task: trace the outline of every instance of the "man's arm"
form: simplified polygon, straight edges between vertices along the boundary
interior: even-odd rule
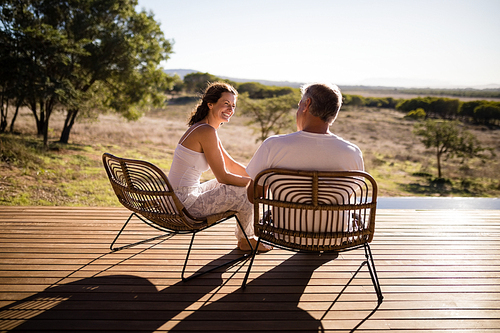
[[[247,188],[247,196],[249,201],[253,204],[254,192],[254,182],[255,181],[251,180]],[[259,185],[257,187],[257,192],[258,190],[259,197],[263,197],[264,195],[263,187]]]
[[[247,187],[247,196],[249,201],[253,204],[254,192],[254,183],[253,179],[252,179]]]

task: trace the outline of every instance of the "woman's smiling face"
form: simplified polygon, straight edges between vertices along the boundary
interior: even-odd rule
[[[234,113],[236,105],[236,101],[237,99],[235,95],[229,92],[224,92],[216,103],[207,103],[210,110],[211,116],[219,119],[221,124],[223,122],[228,122]]]

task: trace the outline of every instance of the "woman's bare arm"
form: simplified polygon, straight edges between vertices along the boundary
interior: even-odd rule
[[[224,148],[222,144],[219,139],[219,146],[224,158],[225,166],[227,170],[231,173],[232,173],[245,177],[249,177],[247,173],[244,165],[234,160]]]
[[[208,163],[210,166],[214,175],[220,183],[239,186],[245,186],[249,183],[250,179],[246,173],[243,166],[234,161],[227,153],[221,145],[215,129],[207,126],[203,126],[195,131],[196,137],[200,139],[200,143]]]

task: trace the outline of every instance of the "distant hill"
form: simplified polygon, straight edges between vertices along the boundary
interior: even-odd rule
[[[200,71],[188,69],[167,69],[163,71],[169,75],[173,75],[177,74],[181,79],[184,79],[184,76],[188,74],[199,72]]]
[[[372,81],[373,84],[361,85],[339,85],[340,89],[344,91],[356,92],[362,95],[366,93],[370,94],[375,92],[383,94],[385,93],[398,94],[423,95],[434,96],[451,96],[475,98],[483,97],[496,99],[500,98],[500,85],[492,84],[493,85],[469,88],[425,88],[419,87],[413,88],[409,88],[403,84],[403,81],[398,81],[404,85],[398,86],[390,86],[384,85],[384,81]],[[229,77],[228,77],[210,73],[222,79],[227,79],[236,82],[257,82],[269,86],[289,87],[296,88],[300,87],[304,83],[285,81],[255,80]],[[170,75],[177,74],[182,80],[186,74],[201,72],[197,70],[187,69],[168,69],[164,71]],[[385,83],[389,83],[388,79]]]

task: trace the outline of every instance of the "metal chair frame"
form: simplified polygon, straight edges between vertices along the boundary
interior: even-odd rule
[[[290,251],[324,253],[349,251],[363,247],[366,260],[362,262],[360,268],[367,265],[378,300],[378,304],[382,303],[383,297],[372,254],[369,244],[374,236],[378,186],[372,176],[363,171],[344,171],[326,172],[279,169],[267,169],[258,174],[254,182],[254,225],[255,233],[258,237],[256,249],[261,242]],[[257,251],[254,250],[242,285],[244,289]]]
[[[196,234],[208,228],[228,220],[234,217],[243,233],[253,253],[253,248],[234,210],[203,217],[193,217],[185,208],[175,193],[165,173],[152,163],[140,160],[121,158],[105,152],[102,157],[105,169],[113,189],[120,203],[132,212],[127,220],[110,245],[110,250],[114,252],[161,238],[178,234],[192,234],[190,244],[185,259],[181,276],[184,282],[222,267],[230,265],[242,260],[249,258],[250,254],[246,253],[239,257],[207,270],[185,277],[185,272]],[[113,247],[127,225],[134,216],[148,225],[165,233],[148,239],[118,247]]]

